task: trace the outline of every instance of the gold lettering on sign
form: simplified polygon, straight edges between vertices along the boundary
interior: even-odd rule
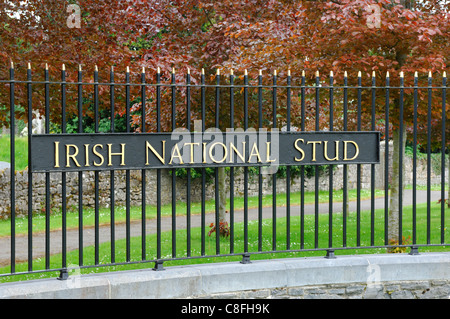
[[[146,165],[149,165],[149,162],[148,149],[150,149],[156,157],[160,160],[162,164],[165,164],[165,145],[166,141],[164,139],[162,142],[162,156],[158,153],[148,141],[146,141]],[[172,160],[171,161],[172,163]]]
[[[55,148],[55,163],[54,167],[57,168],[59,168],[60,167],[59,162],[59,143],[61,142],[54,142]]]
[[[233,143],[230,143],[230,155],[229,162],[233,163],[234,159],[233,158],[233,150],[241,160],[241,161],[245,163],[245,146],[246,142],[242,142],[242,149],[243,153],[240,153],[236,147],[235,147]]]
[[[190,145],[190,162],[188,163],[193,164],[194,164],[194,154],[193,149],[195,145],[199,146],[199,143],[185,143],[185,145]]]
[[[104,161],[104,158],[97,150],[98,147],[102,149],[103,149],[103,145],[99,144],[95,144],[93,148],[93,153],[101,160],[100,163],[97,163],[95,160],[93,163],[94,166],[99,166],[103,165]]]
[[[117,153],[113,153],[111,149],[112,148],[112,144],[107,144],[108,146],[108,166],[112,166],[112,156],[121,156],[121,162],[120,166],[125,166],[125,144],[122,143],[121,146],[121,152]]]
[[[276,160],[277,159],[272,159],[271,161],[270,156],[270,146],[271,142],[266,142],[267,147],[266,158],[266,162],[275,162]]]
[[[349,161],[353,160],[357,158],[359,154],[359,147],[357,143],[353,141],[343,141],[344,143],[344,161]],[[348,158],[347,155],[348,155],[347,150],[348,152],[348,146],[347,148],[348,143],[350,143],[354,145],[356,150],[355,154],[352,158]]]
[[[72,144],[66,144],[66,167],[70,167],[70,159],[72,159],[77,167],[81,167],[76,158],[79,152],[79,150],[77,146]],[[70,150],[71,148],[75,149],[75,150],[74,154],[70,154]]]
[[[299,158],[295,157],[294,160],[298,162],[303,161],[305,157],[305,152],[298,146],[298,142],[301,141],[303,144],[304,142],[304,140],[302,139],[297,139],[294,143],[294,145],[295,149],[299,151],[301,154],[301,158]]]
[[[328,155],[328,141],[324,141],[324,156],[326,160],[331,161],[338,161],[339,159],[339,141],[335,141],[335,157],[333,158],[329,158]]]
[[[312,159],[312,161],[316,161],[316,144],[320,144],[323,142],[319,141],[310,141],[306,143],[309,144],[313,144]]]
[[[175,144],[175,146],[173,148],[169,165],[172,164],[174,157],[177,157],[179,160],[179,164],[184,164],[178,145],[179,144]],[[177,155],[175,154],[176,152],[177,154]]]
[[[85,150],[85,165],[86,167],[90,166],[89,161],[89,144],[84,144]]]
[[[258,148],[256,143],[253,143],[253,145],[248,159],[248,163],[249,163],[251,162],[251,158],[254,156],[258,157],[257,158],[259,163],[262,162],[261,159]]]
[[[227,150],[226,145],[220,142],[216,142],[210,147],[209,152],[209,156],[211,160],[215,163],[221,163],[225,161],[227,156]],[[215,145],[221,145],[224,151],[224,155],[222,159],[219,161],[214,158],[212,154],[212,151]]]

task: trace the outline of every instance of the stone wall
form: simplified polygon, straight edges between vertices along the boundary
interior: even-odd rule
[[[198,297],[198,298],[225,299],[446,299],[450,298],[450,280],[432,280],[428,281],[396,281],[379,283],[376,285],[367,285],[367,283],[330,284],[311,286],[285,287],[221,293]]]
[[[26,215],[28,210],[28,170],[16,172],[16,216]],[[7,168],[0,171],[0,200],[3,204],[0,208],[0,218],[7,218],[10,214],[10,170]],[[33,176],[33,212],[41,212],[45,211],[45,174],[36,172]],[[68,209],[75,209],[78,205],[78,173],[67,173],[66,193]],[[94,206],[95,183],[94,172],[83,172],[83,206],[90,207]],[[130,199],[131,205],[141,205],[142,174],[140,170],[131,170],[130,175]],[[115,206],[124,206],[126,199],[126,176],[125,171],[116,171],[114,181]],[[58,209],[61,205],[62,184],[61,179],[61,173],[50,173],[51,209]],[[110,207],[110,171],[99,172],[99,202],[102,207]],[[161,169],[161,200],[163,204],[172,203],[172,182],[171,169]],[[146,203],[156,205],[156,170],[146,170]],[[384,189],[385,178],[384,147],[383,142],[380,149],[380,164],[375,165],[375,184],[376,188]],[[244,177],[242,168],[235,169],[234,190],[234,196],[244,196]],[[427,185],[427,161],[422,159],[417,162],[417,185]],[[201,178],[192,179],[190,196],[193,202],[201,200],[202,191]],[[343,189],[343,165],[336,165],[333,170],[333,189]],[[371,165],[361,165],[361,188],[366,189],[370,188],[371,182]],[[186,201],[187,194],[185,178],[177,178],[176,193],[177,201]],[[357,165],[348,165],[348,189],[357,188]],[[249,175],[248,196],[257,196],[259,191],[258,175]],[[412,158],[406,157],[404,162],[405,184],[412,184]],[[272,193],[272,175],[263,175],[263,184],[262,189],[264,195]],[[440,165],[433,162],[432,167],[431,184],[440,184]],[[319,190],[329,190],[329,184],[328,169],[319,176]],[[301,187],[301,176],[296,176],[291,179],[291,192],[299,191]],[[315,177],[305,178],[304,186],[306,191],[315,191]],[[277,178],[277,193],[286,193],[286,178]],[[210,182],[206,188],[206,199],[214,199],[214,182]],[[229,175],[226,184],[229,188]],[[392,158],[388,166],[392,167]],[[227,193],[231,193],[228,188]]]

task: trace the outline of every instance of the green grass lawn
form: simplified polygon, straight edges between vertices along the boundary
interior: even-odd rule
[[[28,137],[15,137],[15,167],[17,171],[24,170],[28,165]],[[0,161],[5,162],[10,162],[10,135],[0,135]]]
[[[301,246],[300,220],[299,216],[292,216],[290,226],[291,250],[315,249],[314,242],[314,231],[315,219],[313,215],[306,215],[305,219],[304,246]],[[176,256],[172,256],[172,232],[162,232],[161,237],[161,250],[163,259],[186,257],[186,229],[177,230],[176,245],[177,249]],[[417,211],[417,244],[427,244],[427,204],[419,204]],[[252,255],[251,260],[262,259],[298,257],[324,256],[324,251],[301,251],[299,252],[288,252],[257,254]],[[431,231],[430,244],[440,244],[440,228],[441,212],[439,203],[432,203],[431,208],[431,220],[430,227]],[[213,257],[166,261],[163,266],[169,266],[200,263],[237,261],[241,260],[241,256],[229,256],[227,257]],[[80,269],[82,274],[99,272],[145,268],[152,268],[154,263],[137,263],[135,264]],[[334,214],[332,222],[332,235],[333,247],[340,249],[343,245],[343,225],[342,214]],[[371,246],[371,219],[370,212],[364,210],[361,214],[361,247]],[[384,210],[376,210],[374,229],[375,240],[374,246],[384,246]],[[319,237],[318,248],[327,248],[329,239],[329,218],[327,214],[321,214],[319,218]],[[357,217],[355,212],[348,214],[347,225],[347,240],[346,247],[357,247],[356,231]],[[281,251],[286,250],[286,218],[277,218],[276,223],[277,228],[276,243],[276,249]],[[406,239],[405,244],[412,244],[412,207],[405,207],[403,217],[403,234]],[[258,221],[250,221],[248,227],[248,238],[249,252],[258,252]],[[272,219],[263,220],[263,232],[262,251],[272,251]],[[234,245],[233,249],[234,253],[244,253],[244,223],[236,223],[235,228]],[[191,249],[190,256],[195,257],[201,256],[201,228],[192,228],[191,233]],[[52,272],[0,277],[0,282],[51,277],[55,277],[59,274]],[[361,248],[359,249],[337,250],[335,255],[346,255],[376,253],[386,253],[386,248]],[[132,263],[142,261],[141,250],[141,237],[132,237],[130,253]],[[156,260],[156,234],[148,234],[146,238],[146,260]],[[115,263],[126,262],[126,240],[116,240]],[[100,258],[100,265],[111,263],[111,243],[104,243],[99,246]],[[210,236],[206,235],[205,256],[212,256],[216,254],[215,235]],[[84,249],[84,265],[94,265],[94,247],[88,247]],[[67,253],[67,266],[72,267],[78,267],[78,250]],[[231,250],[230,239],[221,239],[220,254],[229,254]],[[441,251],[449,251],[449,246],[430,246],[420,248],[420,252]],[[52,255],[50,268],[60,268],[62,263],[60,254]],[[33,270],[41,270],[45,268],[45,260],[36,258],[33,262]],[[16,272],[27,272],[27,263],[16,264]],[[445,229],[445,237],[447,242],[450,235],[450,230],[448,225]],[[0,268],[0,274],[10,272],[9,267]],[[450,224],[448,209],[446,223]]]
[[[33,232],[41,232],[45,231],[46,219],[44,214],[41,213],[33,215]],[[95,225],[95,209],[86,207],[83,211],[83,225],[87,227]],[[62,216],[61,212],[52,211],[50,218],[50,230],[62,229]],[[28,233],[28,217],[16,217],[16,235]],[[78,228],[78,210],[67,212],[67,228]],[[110,208],[99,208],[99,218],[100,224],[110,224],[111,212]],[[11,230],[10,220],[0,220],[0,237],[5,236],[10,236]],[[125,207],[116,207],[114,214],[115,221],[118,223],[126,221],[126,211]],[[142,210],[140,206],[130,207],[130,220],[141,220],[142,214]],[[157,207],[153,205],[146,205],[146,215],[148,219],[156,218]],[[293,192],[290,196],[290,200],[291,206],[300,205],[300,192]],[[172,204],[161,205],[161,216],[172,216]],[[235,197],[234,202],[235,211],[244,209],[244,197]],[[201,214],[201,202],[193,202],[191,205],[191,214]],[[177,215],[186,215],[186,203],[178,202],[176,208]],[[258,207],[258,196],[250,196],[248,199],[248,206],[250,209]],[[314,192],[305,192],[305,204],[311,204],[315,202],[315,196]],[[205,211],[208,213],[215,211],[215,200],[208,200],[205,204]],[[319,202],[324,203],[329,201],[329,191],[319,191]],[[343,195],[343,190],[334,190],[332,199],[336,202],[342,201]],[[272,195],[265,195],[262,202],[264,207],[272,207]],[[286,194],[277,194],[277,206],[282,206],[286,204]],[[357,200],[357,190],[348,190],[348,196],[349,200]],[[361,200],[369,199],[371,195],[370,190],[361,190]],[[375,190],[375,196],[384,196],[384,190]]]

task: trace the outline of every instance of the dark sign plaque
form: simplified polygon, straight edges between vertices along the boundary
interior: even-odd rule
[[[307,165],[349,164],[379,164],[379,132],[285,132],[273,131],[215,132],[192,133],[180,131],[167,133],[147,133],[135,134],[131,133],[89,134],[57,134],[31,135],[31,149],[32,159],[31,168],[33,172],[101,170],[192,167],[246,166]]]

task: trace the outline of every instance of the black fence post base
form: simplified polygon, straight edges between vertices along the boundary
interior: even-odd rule
[[[159,260],[158,260],[156,261],[155,262],[155,267],[152,269],[155,271],[162,271],[166,269],[163,266],[163,261]]]
[[[409,255],[419,255],[419,251],[417,246],[412,246],[411,248],[411,252],[410,250]]]
[[[62,269],[61,271],[60,269],[60,274],[58,278],[56,279],[61,280],[67,280],[69,278],[69,274],[67,269]]]
[[[334,251],[335,250],[327,250],[327,252],[325,258],[330,259],[335,259],[336,257]]]
[[[242,264],[249,264],[251,263],[250,258],[250,254],[243,254],[242,259],[240,262]]]

